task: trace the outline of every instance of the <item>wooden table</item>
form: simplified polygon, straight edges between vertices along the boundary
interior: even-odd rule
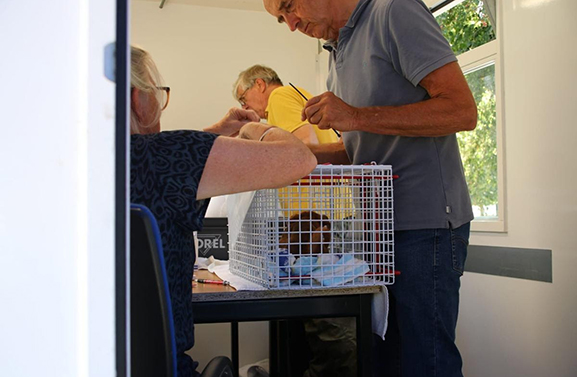
[[[340,287],[309,289],[293,289],[250,291],[237,291],[229,286],[199,283],[193,289],[193,310],[195,323],[231,323],[232,359],[237,374],[238,372],[238,322],[249,321],[273,321],[289,319],[351,317],[356,317],[358,377],[367,377],[371,375],[372,358],[371,343],[372,334],[371,317],[371,303],[372,295],[380,291],[380,286]],[[277,377],[285,377],[287,369],[282,365],[284,360],[277,360],[273,356],[278,354],[275,341],[271,340],[270,375]],[[220,280],[217,276],[205,270],[195,272],[195,276],[200,279]]]

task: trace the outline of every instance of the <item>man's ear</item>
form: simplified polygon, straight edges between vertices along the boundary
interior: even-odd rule
[[[255,81],[258,87],[258,90],[262,93],[264,93],[266,89],[266,84],[263,79],[259,78],[258,77]]]

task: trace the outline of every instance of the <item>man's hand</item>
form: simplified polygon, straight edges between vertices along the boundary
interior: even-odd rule
[[[307,120],[312,124],[316,124],[321,129],[334,129],[340,131],[354,131],[356,128],[356,120],[359,114],[359,110],[347,104],[331,92],[326,92],[318,96],[311,98],[306,104],[302,114],[302,121]]]
[[[251,110],[246,110],[239,108],[231,108],[227,113],[220,121],[209,127],[204,128],[204,131],[209,132],[216,133],[220,135],[233,137],[238,135],[239,130],[246,124],[250,122],[258,122],[261,120],[255,111]]]

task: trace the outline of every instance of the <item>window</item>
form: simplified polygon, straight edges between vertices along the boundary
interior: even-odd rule
[[[457,0],[446,2],[434,10],[434,14],[458,59],[477,104],[478,110],[478,121],[476,129],[470,132],[462,132],[457,135],[467,181],[471,197],[475,219],[472,224],[472,231],[505,231],[504,206],[504,174],[502,125],[502,102],[500,73],[501,69],[498,38],[494,0]]]

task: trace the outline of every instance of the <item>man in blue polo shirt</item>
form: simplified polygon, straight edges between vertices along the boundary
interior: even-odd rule
[[[342,132],[342,142],[311,147],[320,162],[364,164],[373,161],[382,164],[391,164],[399,178],[394,182],[395,206],[395,264],[401,274],[390,288],[391,296],[390,326],[385,344],[375,343],[377,375],[462,377],[462,360],[455,343],[455,331],[458,311],[460,281],[466,256],[472,210],[455,133],[474,129],[477,121],[476,105],[455,56],[431,13],[421,0],[264,0],[265,9],[293,31],[297,30],[311,37],[326,40],[325,47],[330,53],[328,91],[309,100],[303,112],[303,118],[323,129],[332,128]]]

